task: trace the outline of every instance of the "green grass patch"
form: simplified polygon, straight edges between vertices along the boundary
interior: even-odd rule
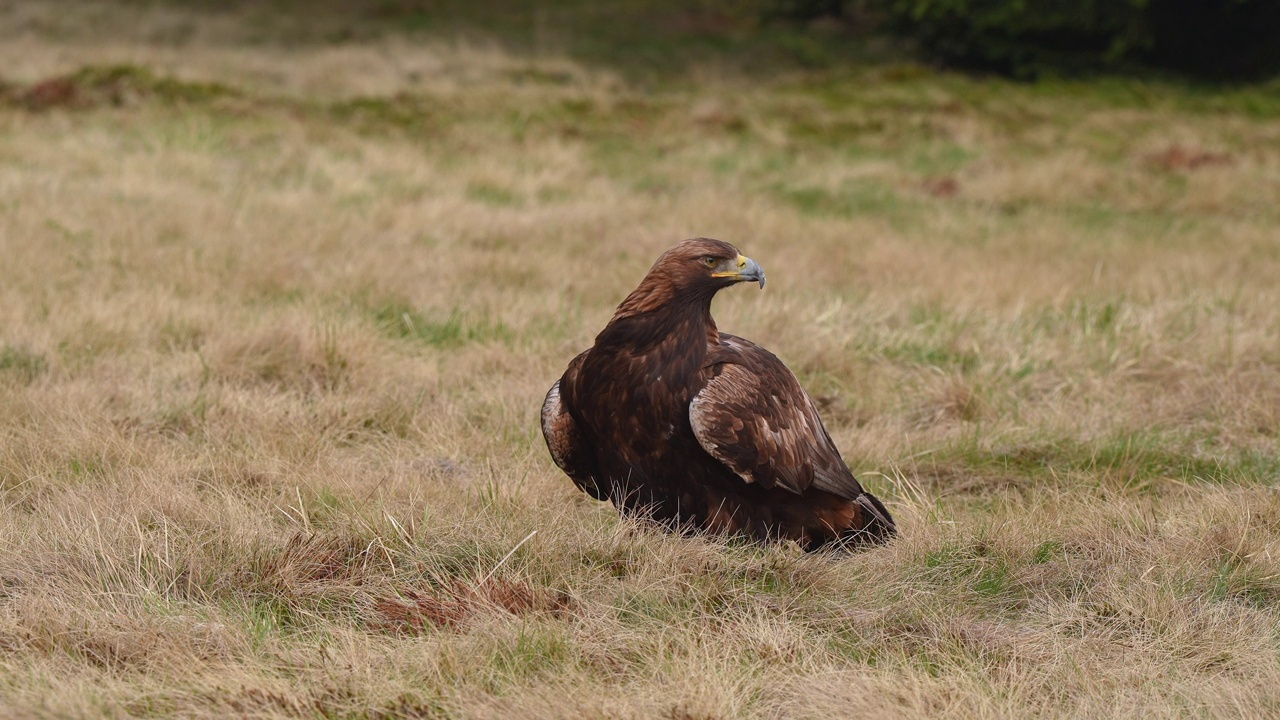
[[[942,142],[934,142],[921,145],[906,152],[903,162],[906,168],[916,174],[928,176],[952,174],[958,172],[979,156],[974,150],[960,145]]]
[[[497,185],[486,183],[472,183],[467,186],[466,197],[471,200],[495,207],[517,207],[523,204],[521,197],[514,191]]]
[[[444,315],[425,313],[401,302],[388,302],[371,308],[369,312],[378,329],[385,335],[392,338],[416,341],[432,347],[444,349],[454,349],[471,343],[494,342],[511,343],[516,334],[502,322],[483,318],[476,319],[457,308]]]
[[[66,462],[66,469],[70,477],[77,480],[95,479],[104,477],[107,471],[107,467],[103,460],[99,458],[76,454],[69,457]]]
[[[214,400],[202,392],[190,400],[176,403],[157,413],[153,421],[155,429],[162,434],[174,437],[201,437],[207,421],[209,411],[214,404]]]
[[[908,210],[911,204],[905,200],[885,181],[867,179],[847,182],[838,189],[833,189],[809,186],[780,186],[772,191],[776,197],[805,216],[848,218],[867,215],[893,217],[900,217]]]
[[[964,442],[932,454],[931,470],[938,472],[949,466],[962,475],[972,474],[1027,479],[1062,478],[1074,475],[1107,479],[1131,490],[1156,490],[1161,481],[1229,483],[1275,483],[1280,476],[1280,456],[1256,451],[1236,451],[1213,457],[1185,449],[1185,441],[1181,436],[1152,432],[1125,432],[1091,442],[1069,439],[1029,443],[989,451]]]
[[[202,103],[221,98],[239,96],[239,92],[231,87],[220,83],[183,81],[170,77],[158,75],[149,69],[133,65],[113,65],[104,67],[92,66],[84,67],[70,76],[72,82],[117,104],[125,101],[128,94],[150,96],[168,103]]]
[[[979,364],[980,358],[975,352],[958,350],[944,345],[909,341],[884,347],[879,350],[879,355],[888,361],[906,364],[967,372],[974,370]]]
[[[48,362],[44,355],[19,346],[5,346],[0,352],[0,377],[12,378],[22,383],[30,383],[48,371]]]
[[[1280,602],[1280,577],[1265,574],[1245,559],[1230,559],[1220,564],[1211,576],[1208,594],[1209,599],[1217,602],[1228,601],[1242,602],[1264,610],[1275,608]]]
[[[331,118],[351,124],[364,131],[372,132],[399,131],[412,135],[434,135],[440,132],[447,121],[441,110],[442,102],[420,94],[400,93],[390,97],[362,97],[321,106],[322,110]]]
[[[981,538],[971,543],[947,545],[930,551],[923,557],[921,577],[941,589],[966,591],[985,598],[1004,597],[1015,590],[1011,578],[1011,565],[1008,559],[1002,555]]]
[[[260,597],[252,600],[245,608],[243,612],[248,631],[255,645],[259,647],[267,646],[272,640],[281,636],[295,635],[305,629],[311,623],[300,610],[279,599],[267,597]]]
[[[1033,564],[1045,564],[1063,556],[1064,548],[1062,542],[1057,540],[1046,540],[1037,545],[1033,551],[1032,556],[1032,560]]]
[[[491,656],[493,670],[506,681],[511,682],[538,676],[557,670],[573,662],[572,648],[557,628],[531,623],[520,628],[513,638],[506,638],[495,650]]]
[[[656,628],[687,623],[692,618],[699,615],[703,608],[695,591],[691,588],[686,588],[684,592],[674,594],[658,590],[645,590],[625,594],[614,601],[614,612],[619,622],[627,625],[648,628]]]

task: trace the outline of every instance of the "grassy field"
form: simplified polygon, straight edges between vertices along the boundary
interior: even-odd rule
[[[944,74],[889,60],[840,62],[838,37],[736,26],[707,1],[605,52],[609,34],[647,17],[638,1],[574,27],[551,10],[442,26],[390,2],[386,16],[356,17],[338,6],[284,17],[243,5],[0,3],[0,714],[6,717],[605,718],[1276,717],[1280,698],[1280,87],[1218,90],[1119,79],[1020,85]],[[550,461],[536,423],[544,392],[666,246],[695,234],[729,239],[767,268],[769,289],[724,292],[714,306],[720,328],[761,342],[788,362],[814,397],[849,464],[896,515],[902,536],[888,546],[844,557],[662,534],[626,521],[577,491]]]

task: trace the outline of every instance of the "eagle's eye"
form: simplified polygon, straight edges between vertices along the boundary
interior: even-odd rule
[[[704,264],[710,267],[714,267],[717,261],[714,257],[708,256],[703,259]]]

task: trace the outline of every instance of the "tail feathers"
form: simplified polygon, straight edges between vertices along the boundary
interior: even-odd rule
[[[896,525],[891,515],[879,499],[867,492],[863,492],[854,501],[863,517],[863,521],[860,527],[849,533],[843,538],[855,545],[866,544],[882,544],[897,535]]]

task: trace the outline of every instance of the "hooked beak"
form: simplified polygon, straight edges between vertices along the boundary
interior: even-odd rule
[[[730,278],[736,282],[757,281],[762,289],[765,285],[766,279],[764,270],[756,261],[740,254],[735,260],[729,262],[730,268],[712,274],[713,277]]]

